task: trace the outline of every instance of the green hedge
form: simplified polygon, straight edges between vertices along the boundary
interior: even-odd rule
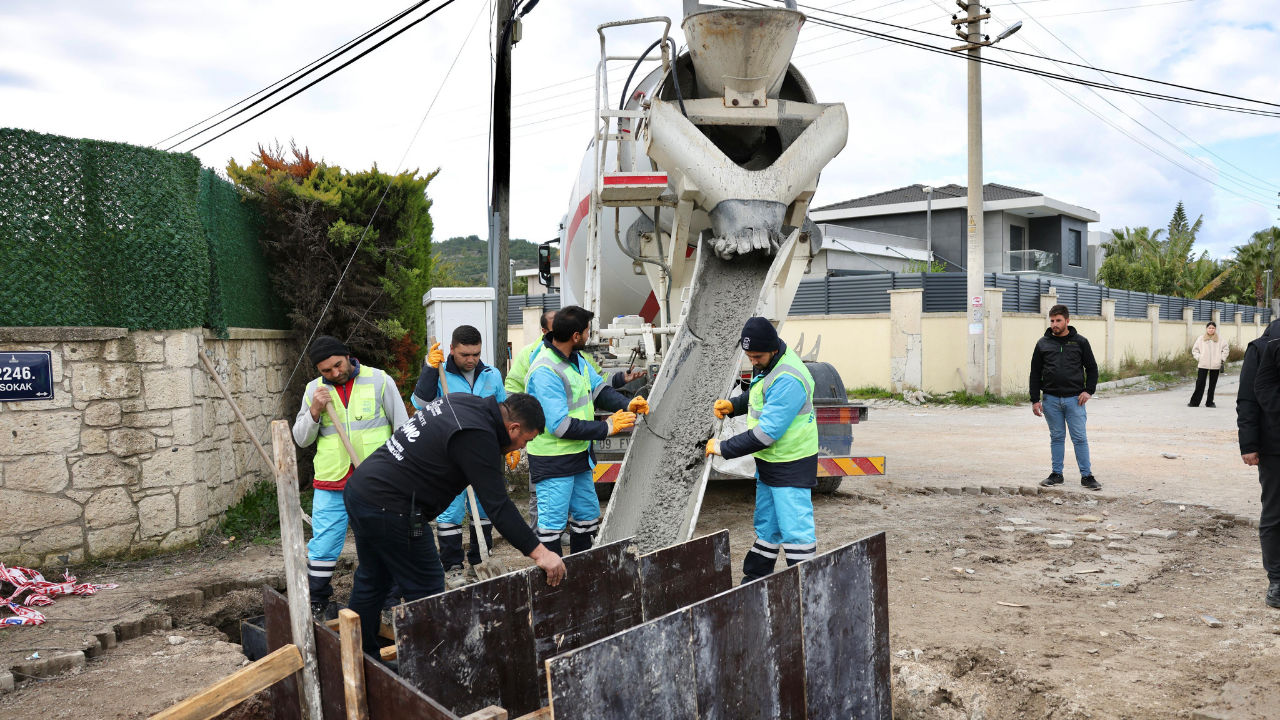
[[[198,159],[189,154],[174,154],[120,143],[75,139],[14,129],[0,129],[0,294],[0,326],[108,326],[135,329],[173,329],[202,326],[224,330],[228,326],[287,328],[280,302],[271,294],[265,262],[256,240],[256,220],[229,184],[201,168]]]

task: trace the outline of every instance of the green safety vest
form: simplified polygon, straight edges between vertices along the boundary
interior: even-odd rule
[[[749,396],[749,409],[747,425],[749,430],[758,426],[765,406],[764,394],[772,384],[786,374],[799,380],[805,389],[807,400],[789,426],[786,432],[770,446],[752,455],[757,458],[772,463],[793,461],[818,454],[818,436],[815,411],[812,403],[814,383],[811,375],[800,359],[788,348],[769,373],[762,377],[753,379]]]
[[[390,380],[382,370],[361,365],[360,374],[355,377],[347,407],[342,404],[339,394],[331,388],[333,414],[344,426],[352,445],[360,460],[364,460],[393,435],[393,429],[379,402],[385,383]],[[323,482],[339,482],[346,476],[352,462],[327,412],[321,414],[316,454],[313,462],[316,480]],[[307,407],[311,407],[313,396],[323,379],[317,378],[307,385],[304,396]]]
[[[595,414],[589,377],[572,366],[545,343],[530,365],[525,381],[527,387],[534,372],[544,367],[555,373],[563,385],[569,409],[568,418],[592,422]],[[590,440],[570,440],[559,438],[548,428],[544,428],[542,433],[526,446],[530,455],[546,456],[569,455],[587,451],[590,445]]]

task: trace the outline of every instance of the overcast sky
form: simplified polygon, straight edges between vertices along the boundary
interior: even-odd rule
[[[409,0],[253,0],[205,2],[0,2],[0,125],[149,146],[297,69],[407,6]],[[1280,121],[1087,90],[989,66],[984,71],[986,180],[1038,191],[1098,211],[1103,219],[1090,229],[1165,224],[1177,200],[1206,221],[1201,244],[1218,257],[1275,221],[1280,180]],[[246,163],[259,143],[295,140],[325,160],[353,169],[402,167],[442,171],[430,187],[437,238],[485,232],[490,27],[487,0],[459,0],[340,73],[258,119],[195,152],[206,165],[222,170],[231,158]],[[1280,0],[994,0],[989,33],[1022,19],[1024,28],[1002,46],[1170,82],[1280,103],[1280,36],[1274,23]],[[913,183],[965,183],[965,64],[959,60],[807,23],[793,59],[823,102],[845,102],[851,119],[849,144],[825,171],[815,203],[824,204]],[[662,14],[680,19],[681,1],[543,0],[525,20],[523,40],[515,49],[512,235],[538,241],[554,237],[588,138],[600,22]],[[943,0],[810,0],[824,8],[950,35],[949,15],[957,9]],[[637,53],[655,37],[648,29],[611,34],[611,51]],[[440,95],[412,147],[409,142],[437,91]],[[989,56],[1050,67],[1045,62],[990,51]],[[943,47],[959,41],[895,32]],[[612,71],[614,103],[626,69]],[[1090,109],[1134,136],[1134,140],[1090,113]],[[1093,71],[1071,68],[1074,74],[1100,80]],[[1119,83],[1161,89],[1116,77]]]

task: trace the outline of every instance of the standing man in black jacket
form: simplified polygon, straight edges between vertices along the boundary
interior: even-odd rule
[[[1029,386],[1034,415],[1045,418],[1050,429],[1052,466],[1051,474],[1039,484],[1045,488],[1064,484],[1065,437],[1069,428],[1083,489],[1097,491],[1102,489],[1091,470],[1086,429],[1087,414],[1084,406],[1096,391],[1098,368],[1089,342],[1069,324],[1069,311],[1065,305],[1059,304],[1049,309],[1050,326],[1037,342],[1031,363]]]
[[[440,515],[469,484],[498,532],[545,571],[548,585],[557,585],[566,573],[561,557],[542,546],[508,496],[502,471],[504,454],[520,450],[543,430],[545,419],[539,402],[527,394],[513,393],[500,405],[495,398],[454,392],[427,403],[358,467],[345,486],[344,498],[359,560],[348,607],[361,616],[364,650],[376,657],[380,612],[394,582],[402,591],[406,603],[444,591],[444,572],[428,522]]]
[[[1280,319],[1271,323],[1260,337],[1246,347],[1237,397],[1237,418],[1241,457],[1246,466],[1258,466],[1262,505],[1259,524],[1259,534],[1264,568],[1268,575],[1269,587],[1264,600],[1268,606],[1280,608],[1280,367],[1276,367],[1280,361]]]

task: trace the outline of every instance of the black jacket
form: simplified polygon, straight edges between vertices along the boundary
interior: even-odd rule
[[[363,462],[347,482],[345,491],[392,512],[408,513],[411,503],[416,503],[428,521],[436,519],[469,484],[473,487],[477,500],[499,533],[526,556],[538,546],[538,540],[507,494],[502,468],[503,458],[501,449],[511,443],[495,398],[453,393],[427,404],[396,431],[390,439]]]
[[[1095,393],[1098,377],[1098,368],[1089,342],[1072,327],[1068,325],[1068,333],[1063,337],[1054,336],[1051,328],[1046,329],[1043,337],[1038,340],[1032,357],[1029,383],[1031,403],[1039,402],[1042,394],[1063,397],[1078,396],[1081,392]]]
[[[1280,454],[1280,424],[1276,423],[1280,415],[1280,396],[1277,391],[1280,387],[1280,369],[1275,364],[1280,361],[1279,349],[1273,341],[1280,339],[1280,319],[1268,325],[1261,336],[1247,345],[1241,372],[1236,406],[1239,444],[1241,455],[1252,453]]]

